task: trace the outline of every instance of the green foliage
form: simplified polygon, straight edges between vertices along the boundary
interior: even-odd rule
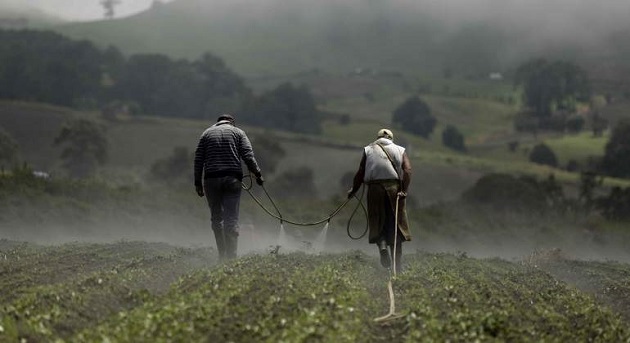
[[[19,156],[19,149],[18,145],[12,137],[4,130],[0,126],[0,167],[9,167],[14,165],[18,162]]]
[[[124,68],[112,91],[117,97],[130,101],[138,102],[144,113],[163,116],[203,118],[215,118],[219,113],[228,112],[234,112],[242,106],[242,101],[249,96],[249,91],[240,78],[227,68],[222,60],[209,54],[204,54],[198,61],[190,62],[183,60],[174,61],[163,55],[147,54],[131,56]]]
[[[22,338],[29,341],[54,341],[58,339],[70,340],[72,334],[107,319],[118,312],[130,309],[155,296],[181,275],[195,269],[195,259],[206,259],[210,264],[216,261],[215,254],[207,249],[182,249],[160,244],[118,242],[114,244],[69,244],[51,248],[26,245],[0,247],[0,251],[5,257],[0,266],[3,270],[11,270],[12,277],[0,280],[0,286],[4,290],[0,297],[3,306],[0,314],[0,341],[18,341]],[[36,271],[28,266],[39,265]]]
[[[543,182],[538,181],[530,177],[522,177],[518,178],[508,174],[500,174],[499,173],[486,175],[479,179],[474,186],[467,190],[462,195],[462,199],[469,204],[478,205],[488,205],[501,210],[519,210],[526,211],[535,210],[541,212],[551,209],[562,209],[565,201],[562,189],[553,176]]]
[[[218,266],[215,254],[207,249],[182,249],[163,244],[124,242],[112,244],[71,244],[59,246],[36,246],[0,240],[0,268],[8,277],[0,279],[3,292],[0,296],[0,341],[133,342],[227,341],[238,342],[314,342],[469,341],[581,341],[624,342],[630,338],[627,322],[588,294],[562,282],[561,278],[585,280],[586,288],[603,295],[603,302],[627,315],[629,265],[607,262],[573,261],[539,254],[522,263],[513,263],[498,259],[472,259],[463,255],[414,253],[405,255],[404,272],[393,281],[397,312],[404,316],[382,326],[372,320],[385,313],[389,306],[387,295],[387,275],[374,258],[359,252],[336,254],[308,255],[303,253],[251,255]]]
[[[453,125],[447,125],[447,127],[443,130],[442,135],[442,144],[447,147],[457,151],[465,152],[466,150],[463,134]]]
[[[80,119],[71,122],[65,125],[55,139],[54,144],[62,146],[61,158],[63,161],[63,165],[72,177],[83,178],[92,175],[98,166],[103,164],[107,161],[108,155],[108,142],[102,127],[90,120]]]
[[[98,98],[101,87],[101,67],[108,63],[102,54],[92,43],[85,41],[74,41],[52,32],[24,30],[20,31],[8,30],[0,30],[0,97],[6,99],[20,99],[44,102],[67,106],[72,106],[81,102],[89,102]]]
[[[249,103],[245,111],[244,122],[263,127],[297,132],[317,134],[321,132],[321,116],[316,107],[315,100],[307,87],[303,86],[297,87],[290,83],[284,83],[272,90],[262,94],[256,99]]]
[[[553,167],[558,167],[558,162],[555,153],[548,146],[542,143],[533,147],[532,151],[529,155],[529,159],[530,161],[538,164],[545,165]]]
[[[65,106],[95,108],[100,104],[108,104],[116,100],[139,105],[144,113],[153,115],[202,118],[214,118],[218,113],[235,111],[243,107],[243,102],[251,96],[250,91],[244,84],[243,80],[229,69],[221,59],[206,53],[196,61],[174,60],[164,55],[152,54],[133,55],[127,60],[114,46],[100,50],[87,41],[74,41],[58,35],[43,31],[0,31],[0,39],[3,43],[0,49],[0,98],[45,102]]]
[[[595,200],[597,208],[601,210],[602,214],[608,219],[626,222],[630,220],[630,188],[613,187],[610,191],[609,196],[601,197]]]
[[[525,63],[519,67],[516,73],[515,82],[524,86],[524,103],[529,107],[533,109],[537,117],[542,118],[546,118],[551,117],[554,109],[563,110],[571,112],[575,110],[576,101],[588,102],[591,94],[591,87],[590,82],[586,73],[583,69],[573,63],[562,61],[558,61],[550,62],[544,59],[535,59]]]
[[[581,116],[574,116],[569,118],[566,122],[566,127],[569,133],[571,133],[575,134],[580,132],[583,130],[585,123],[585,119]]]
[[[625,178],[630,177],[630,122],[626,121],[620,121],[614,129],[608,142],[605,148],[605,154],[601,166],[603,173],[610,176],[617,177],[621,177]]]
[[[427,139],[433,131],[437,121],[431,114],[431,110],[428,105],[417,96],[412,96],[406,100],[398,107],[394,110],[392,122],[395,125],[408,132],[419,135]]]

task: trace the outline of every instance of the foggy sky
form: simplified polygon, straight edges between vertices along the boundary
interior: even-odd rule
[[[87,20],[102,19],[104,12],[99,0],[0,0],[0,9],[4,7],[15,9],[34,8],[56,17],[68,20]],[[121,4],[116,7],[116,17],[127,16],[148,9],[154,0],[121,0]]]
[[[419,9],[426,13],[430,13],[448,24],[467,22],[491,21],[504,23],[505,25],[548,28],[557,33],[568,30],[579,28],[587,35],[592,31],[598,31],[611,24],[626,21],[630,16],[630,0],[452,0],[323,0],[315,1],[293,0],[175,0],[183,3],[196,3],[195,7],[202,6],[201,10],[225,6],[246,5],[252,13],[267,8],[277,8],[281,4],[298,4],[317,9],[318,4],[329,2],[363,6],[380,2],[393,4],[398,7]],[[5,6],[21,7],[30,6],[64,19],[77,20],[103,19],[103,10],[99,0],[0,0],[0,7]],[[118,17],[133,14],[148,9],[154,0],[120,0],[121,4],[116,7]],[[162,0],[162,2],[170,2],[174,0]]]

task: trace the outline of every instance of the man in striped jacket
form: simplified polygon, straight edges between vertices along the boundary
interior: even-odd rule
[[[260,186],[264,182],[260,169],[254,155],[251,143],[244,131],[234,126],[234,117],[228,114],[224,114],[218,117],[218,122],[205,130],[201,136],[195,153],[194,168],[194,181],[197,193],[201,198],[205,195],[211,211],[212,229],[215,235],[218,252],[221,260],[235,258],[237,253],[239,204],[240,206],[241,183],[243,176],[241,161],[245,163],[248,169],[256,177],[256,181]]]

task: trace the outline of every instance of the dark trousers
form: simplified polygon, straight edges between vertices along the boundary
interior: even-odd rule
[[[237,257],[238,225],[239,210],[241,190],[241,182],[238,178],[230,176],[225,177],[207,178],[204,181],[204,190],[211,212],[212,229],[215,235],[217,247],[220,259],[233,258]]]

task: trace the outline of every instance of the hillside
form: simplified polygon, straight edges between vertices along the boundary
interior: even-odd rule
[[[72,118],[87,117],[98,121],[105,127],[109,143],[109,161],[100,174],[110,180],[123,183],[144,182],[153,163],[168,156],[175,147],[182,146],[192,153],[196,145],[199,135],[210,123],[202,121],[144,117],[130,117],[112,121],[103,121],[97,113],[77,112],[63,108],[24,103],[0,102],[0,125],[17,141],[24,161],[28,161],[34,169],[57,173],[62,172],[59,160],[60,149],[52,144],[63,124]],[[322,198],[343,194],[349,185],[342,185],[341,181],[345,174],[354,172],[360,160],[361,149],[380,127],[389,126],[389,113],[380,119],[360,119],[365,115],[382,113],[382,105],[366,103],[363,110],[353,111],[351,123],[342,126],[335,119],[325,122],[323,136],[310,136],[277,131],[270,134],[270,130],[251,127],[245,127],[255,145],[257,137],[266,136],[278,141],[287,152],[274,175],[268,175],[270,179],[292,168],[304,166],[314,171],[314,181],[319,191],[318,196]],[[510,154],[504,144],[494,145],[495,148],[470,155],[466,155],[450,151],[442,146],[438,129],[430,141],[399,131],[397,138],[408,146],[412,164],[416,166],[414,173],[419,183],[412,188],[412,194],[421,205],[457,198],[482,175],[488,172],[530,173],[545,178],[553,169],[529,163],[524,154]],[[470,133],[480,140],[509,124],[510,108],[484,103],[490,108],[494,106],[506,117],[504,124],[492,118],[498,114],[471,114],[471,120],[478,124],[472,125]],[[450,104],[445,110],[436,110],[435,114],[438,118],[448,120],[449,116],[456,115],[450,107],[464,106],[472,103],[485,104],[480,100],[461,100],[438,97],[430,97],[432,102]],[[554,170],[557,177],[570,184],[575,183],[579,177],[575,174]],[[344,109],[343,102],[331,107]],[[585,152],[577,151],[577,157]]]
[[[520,61],[539,56],[571,58],[587,65],[599,66],[605,61],[607,69],[618,70],[627,65],[627,45],[622,33],[629,28],[623,14],[628,12],[624,1],[610,1],[598,11],[593,11],[590,3],[568,4],[564,0],[551,4],[541,1],[527,3],[478,0],[450,6],[439,6],[430,1],[409,2],[400,0],[382,1],[358,0],[312,2],[304,0],[287,2],[278,0],[261,2],[251,0],[231,1],[179,0],[174,2],[157,6],[141,14],[125,19],[58,26],[58,31],[76,38],[86,38],[104,45],[114,44],[127,53],[158,52],[177,57],[195,58],[207,50],[221,57],[235,70],[246,77],[261,75],[284,75],[317,69],[345,73],[359,68],[439,75],[446,69],[460,75],[485,75],[493,71],[507,71]]]
[[[13,29],[36,28],[46,28],[57,25],[61,25],[65,22],[64,20],[55,16],[21,3],[10,3],[0,3],[0,29]]]
[[[284,252],[253,254],[225,264],[217,264],[210,249],[184,249],[162,244],[123,242],[112,244],[73,244],[58,246],[40,246],[3,240],[0,244],[0,272],[7,276],[0,281],[0,341],[54,341],[65,342],[242,341],[376,342],[490,341],[566,341],[626,342],[630,340],[627,283],[630,268],[627,264],[573,261],[553,253],[533,256],[522,262],[509,262],[498,259],[475,259],[460,255],[415,253],[406,256],[404,271],[393,283],[398,319],[383,324],[375,323],[373,319],[385,314],[389,306],[386,287],[387,275],[374,258],[359,252],[319,255]]]

